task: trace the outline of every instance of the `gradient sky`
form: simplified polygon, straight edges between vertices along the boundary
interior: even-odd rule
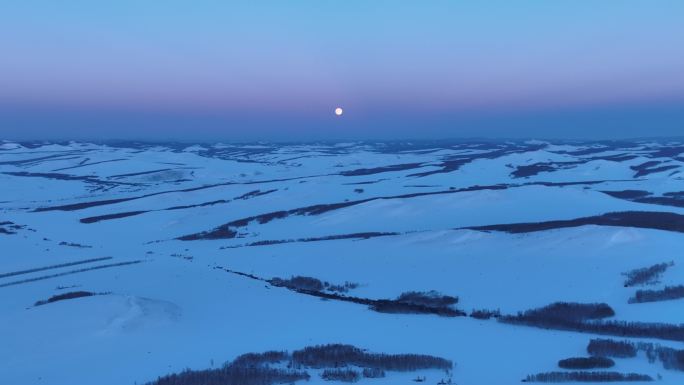
[[[273,140],[474,137],[620,138],[637,136],[684,135],[684,0],[542,0],[402,1],[358,0],[264,1],[6,0],[0,2],[0,137],[26,139],[95,139],[118,138],[206,140]],[[337,119],[332,112],[336,106],[342,106],[346,113]]]

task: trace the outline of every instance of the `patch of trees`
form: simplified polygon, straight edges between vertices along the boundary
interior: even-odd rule
[[[654,363],[658,359],[662,364],[665,369],[684,371],[684,350],[679,350],[667,347],[663,347],[657,344],[641,342],[636,345],[637,349],[644,352],[650,363]]]
[[[403,293],[393,300],[377,300],[369,306],[373,310],[385,313],[414,313],[418,314],[423,313],[429,313],[447,316],[466,316],[465,312],[456,309],[451,306],[458,303],[458,297],[443,295],[435,291],[421,292],[416,292],[412,291]]]
[[[271,351],[263,353],[250,353],[242,355],[218,369],[198,370],[186,370],[180,373],[160,377],[147,385],[267,385],[285,383],[293,383],[299,380],[308,380],[311,376],[305,371],[290,369],[273,368],[268,365],[289,360],[289,353],[285,351]]]
[[[588,352],[595,356],[608,356],[624,358],[635,357],[638,351],[644,352],[650,363],[654,363],[657,359],[663,364],[664,368],[684,371],[684,350],[679,350],[667,347],[663,347],[658,344],[648,343],[644,342],[634,343],[627,341],[617,341],[606,339],[592,339],[587,348]]]
[[[633,343],[626,341],[617,341],[609,339],[592,339],[587,347],[587,351],[590,355],[600,357],[605,357],[628,358],[635,357],[637,353],[637,350]]]
[[[540,373],[528,376],[521,381],[526,382],[628,382],[653,381],[653,378],[647,375],[642,374],[630,373],[625,374],[617,372],[597,372],[579,371],[577,372],[552,372]]]
[[[671,300],[677,299],[684,298],[684,285],[680,285],[676,286],[666,286],[665,288],[658,290],[637,290],[634,296],[629,299],[629,303],[636,303],[653,302]]]
[[[353,382],[357,382],[361,377],[360,373],[358,371],[351,369],[326,369],[321,373],[321,378],[327,381]]]
[[[362,370],[362,374],[364,378],[384,378],[386,375],[385,371],[381,369],[377,368],[365,368]]]
[[[278,363],[289,359],[289,353],[286,351],[270,351],[262,353],[249,353],[239,356],[230,364],[234,367],[254,367],[263,365],[268,364]]]
[[[328,282],[324,282],[316,278],[303,276],[294,276],[288,279],[274,278],[269,281],[273,286],[284,287],[293,290],[300,291],[298,290],[319,292],[325,290],[336,292],[345,293],[353,289],[357,288],[359,284],[347,281],[343,284],[332,284]]]
[[[344,367],[348,365],[374,369],[394,371],[412,371],[426,369],[436,369],[449,370],[453,368],[453,362],[442,358],[428,355],[412,354],[384,354],[368,353],[363,350],[351,345],[333,344],[309,347],[292,352],[292,360],[294,364],[313,368],[330,368]]]
[[[346,281],[344,282],[346,283],[337,285],[326,282],[324,282],[324,287],[325,285],[326,290],[334,292],[345,293],[349,291],[350,290],[356,289],[359,285],[358,283],[348,282],[350,281]]]
[[[588,304],[566,303],[560,302],[538,309],[520,312],[516,315],[502,316],[498,320],[502,322],[551,329],[564,330],[631,337],[656,338],[665,340],[684,341],[684,325],[677,325],[673,324],[615,321],[604,321],[600,319],[614,315],[614,311],[606,304]]]
[[[287,383],[310,379],[308,368],[324,369],[321,375],[323,379],[332,381],[355,382],[363,378],[380,378],[385,376],[385,370],[398,371],[411,371],[423,369],[438,369],[449,370],[454,366],[451,361],[438,357],[414,354],[400,354],[394,355],[370,353],[351,345],[331,344],[309,347],[289,353],[285,351],[271,351],[263,353],[250,353],[242,355],[220,368],[203,370],[186,370],[182,372],[161,377],[146,385],[267,385]],[[361,372],[349,367],[351,366],[362,368]],[[271,367],[277,364],[281,367]]]
[[[242,245],[222,246],[220,249],[246,247],[263,246],[301,242],[305,243],[308,242],[314,242],[335,240],[354,239],[368,239],[376,237],[399,235],[401,233],[393,232],[363,232],[359,233],[343,234],[318,237],[299,238],[293,239],[269,240],[265,240],[253,242]]]
[[[559,361],[558,366],[565,369],[585,369],[608,368],[612,367],[616,364],[612,359],[604,357],[598,356],[594,356],[592,357],[576,357],[564,359]]]
[[[639,342],[636,346],[637,349],[644,352],[650,363],[654,363],[657,359],[663,364],[664,369],[670,369],[684,371],[684,350],[679,350],[667,347],[663,347],[658,344]]]
[[[671,262],[667,263],[662,263],[653,265],[649,267],[635,269],[622,274],[626,276],[626,280],[624,284],[625,287],[630,287],[634,286],[655,284],[659,282],[660,275],[665,272],[667,268],[673,266],[675,262]]]
[[[470,317],[478,319],[482,319],[486,320],[492,318],[497,318],[501,316],[500,311],[500,310],[475,309],[471,311],[470,316]]]
[[[663,230],[684,233],[684,215],[670,212],[634,211],[626,211],[622,212],[613,212],[596,216],[584,217],[567,220],[556,220],[541,222],[513,223],[481,226],[463,227],[466,229],[485,231],[501,231],[511,233],[525,233],[583,226],[590,225],[609,226],[630,227]]]
[[[548,324],[551,325],[560,324],[568,322],[580,322],[588,320],[595,320],[614,316],[615,312],[610,306],[604,303],[591,303],[587,304],[583,303],[557,302],[540,308],[528,310],[524,312],[519,312],[517,316],[509,316],[503,317],[504,319],[513,318],[521,322],[527,322],[542,325]]]
[[[40,300],[34,303],[34,306],[39,306],[59,301],[77,298],[99,295],[110,294],[108,293],[96,293],[85,291],[74,291],[52,296],[46,300]]]
[[[658,358],[663,364],[666,369],[673,369],[675,370],[684,371],[684,350],[677,350],[672,348],[662,347],[658,347],[654,348]]]
[[[271,279],[270,282],[273,286],[284,287],[295,290],[304,290],[319,291],[323,290],[324,286],[322,282],[318,279],[312,277],[298,276],[294,276],[289,279],[275,278]]]
[[[177,374],[171,374],[157,379],[147,385],[266,385],[286,383],[293,383],[300,380],[308,380],[311,376],[303,371],[297,371],[286,369],[278,369],[264,366],[248,368],[228,366],[220,369],[198,370],[187,370]]]
[[[405,292],[395,299],[371,299],[348,296],[340,294],[358,286],[358,284],[348,282],[343,285],[335,285],[310,277],[295,276],[289,279],[276,278],[266,281],[275,286],[284,287],[297,292],[326,299],[330,299],[367,305],[372,310],[384,313],[421,314],[433,314],[450,317],[465,316],[466,312],[453,308],[452,305],[458,303],[458,297],[443,295],[435,291],[423,292]]]
[[[411,291],[402,293],[396,300],[403,303],[409,303],[417,305],[422,305],[432,307],[440,307],[453,305],[458,303],[459,299],[458,297],[443,295],[433,290],[426,292],[421,292]]]

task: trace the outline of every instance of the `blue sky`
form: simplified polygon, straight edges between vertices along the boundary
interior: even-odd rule
[[[679,135],[684,131],[684,7],[683,1],[588,0],[450,1],[141,1],[119,0],[113,2],[5,0],[0,7],[0,136],[16,138],[117,138],[209,140],[273,140],[472,137],[581,137],[620,138],[634,136]],[[333,113],[335,106],[342,106],[346,113],[338,119]]]

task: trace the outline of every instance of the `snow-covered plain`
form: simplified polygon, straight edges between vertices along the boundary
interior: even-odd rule
[[[368,299],[395,298],[405,291],[436,291],[461,298],[456,307],[469,313],[474,309],[498,309],[506,315],[556,302],[606,303],[615,310],[615,320],[684,324],[684,299],[629,305],[628,300],[640,287],[624,287],[624,272],[665,262],[674,262],[648,290],[684,284],[684,227],[662,216],[644,225],[588,224],[525,232],[483,231],[479,226],[571,220],[617,212],[652,212],[684,215],[684,144],[677,142],[456,142],[308,144],[276,145],[272,144],[18,143],[3,141],[0,150],[0,384],[139,385],[176,371],[217,367],[243,353],[298,349],[316,344],[347,343],[375,352],[429,354],[455,361],[451,379],[456,384],[515,384],[532,373],[558,371],[557,360],[587,355],[586,347],[591,338],[624,338],[522,326],[468,317],[377,313],[360,304],[318,298],[217,268],[222,268],[263,278],[307,276],[337,284],[351,281],[360,285],[347,294]],[[642,353],[637,358],[617,359],[613,371],[647,374],[665,384],[684,384],[684,372],[649,363]],[[384,379],[361,379],[368,384],[409,384],[418,375],[432,385],[447,377],[443,371],[430,370],[413,373],[389,373]],[[105,294],[33,306],[36,301],[76,290]],[[629,338],[682,350],[684,341]],[[308,384],[324,383],[314,370]]]

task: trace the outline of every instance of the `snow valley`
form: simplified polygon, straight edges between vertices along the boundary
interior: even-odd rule
[[[611,142],[376,142],[284,144],[67,143],[0,143],[0,379],[3,384],[109,385],[333,383],[392,384],[495,384],[608,381],[684,384],[684,178],[684,143],[664,140]]]

